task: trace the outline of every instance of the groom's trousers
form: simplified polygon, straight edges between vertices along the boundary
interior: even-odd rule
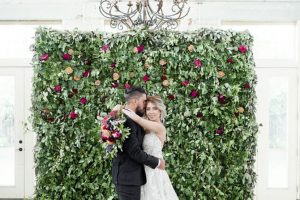
[[[116,190],[118,195],[118,200],[140,200],[141,186],[135,186],[125,185],[121,185],[117,184],[116,186]]]

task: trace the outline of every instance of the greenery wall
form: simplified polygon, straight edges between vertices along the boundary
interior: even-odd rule
[[[114,187],[111,182],[111,161],[105,157],[105,153],[100,144],[99,127],[96,119],[99,112],[107,112],[115,105],[124,102],[123,97],[124,89],[132,85],[141,86],[151,94],[160,94],[166,103],[168,115],[166,121],[168,141],[164,149],[168,172],[175,189],[180,199],[185,200],[237,199],[245,200],[254,198],[253,190],[256,178],[253,167],[256,148],[256,136],[258,129],[255,117],[255,105],[256,99],[255,90],[256,78],[252,53],[253,37],[247,32],[239,32],[209,29],[202,29],[192,32],[183,32],[138,30],[109,35],[94,32],[66,31],[62,32],[39,27],[35,37],[33,65],[34,69],[34,76],[32,104],[34,130],[37,134],[37,144],[35,150],[35,156],[37,180],[35,191],[35,199],[97,199],[106,200],[115,198]]]

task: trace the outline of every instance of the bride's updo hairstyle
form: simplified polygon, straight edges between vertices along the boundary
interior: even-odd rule
[[[160,118],[162,123],[164,123],[166,115],[166,106],[165,106],[163,101],[160,96],[148,96],[147,99],[147,103],[150,102],[152,103],[160,110],[161,114]]]

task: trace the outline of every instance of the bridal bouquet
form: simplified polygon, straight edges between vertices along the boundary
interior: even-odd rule
[[[124,126],[124,122],[126,121],[125,115],[122,112],[122,106],[121,106],[116,110],[112,110],[109,114],[105,115],[102,115],[98,118],[100,119],[101,131],[100,133],[103,146],[111,157],[115,157],[117,153],[118,149],[122,151],[122,147],[124,140],[128,137],[130,133],[130,129]]]

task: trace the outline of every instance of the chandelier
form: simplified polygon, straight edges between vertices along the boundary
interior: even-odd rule
[[[100,13],[105,17],[110,19],[110,26],[113,28],[117,28],[121,30],[125,27],[128,29],[132,29],[142,27],[147,27],[153,29],[158,29],[165,28],[174,29],[178,26],[179,20],[185,17],[189,12],[190,8],[186,8],[187,0],[173,0],[172,4],[167,11],[163,9],[163,0],[154,0],[153,4],[156,2],[156,5],[152,5],[148,0],[136,0],[125,2],[121,0],[100,0],[100,4],[99,9]]]

